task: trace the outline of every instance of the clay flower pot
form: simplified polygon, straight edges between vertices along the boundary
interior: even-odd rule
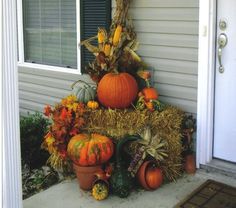
[[[186,173],[190,174],[194,174],[196,171],[196,165],[195,158],[194,154],[190,154],[185,156],[185,161],[184,168],[186,172]]]
[[[97,179],[96,173],[102,171],[102,169],[101,165],[95,166],[89,166],[85,167],[83,166],[79,166],[75,164],[73,164],[73,167],[77,177],[77,179],[81,189],[86,190],[91,190],[94,183]]]
[[[149,190],[149,191],[154,190],[160,187],[163,181],[163,177],[161,169],[159,169],[156,165],[155,161],[147,161],[143,163],[139,169],[137,174],[137,178],[140,184],[144,189]]]

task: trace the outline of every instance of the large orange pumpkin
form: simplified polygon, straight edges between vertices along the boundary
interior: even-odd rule
[[[145,101],[149,102],[151,100],[157,100],[158,98],[158,93],[156,89],[151,87],[147,87],[143,89],[142,92],[142,93],[144,96]]]
[[[70,142],[68,144],[67,151],[69,156],[74,163],[80,166],[90,166],[99,165],[108,161],[113,154],[114,147],[112,141],[108,137],[98,134],[79,134],[71,138]]]
[[[138,91],[138,86],[136,81],[130,74],[123,72],[125,73],[114,74],[116,73],[109,73],[104,76],[100,81],[97,88],[97,93],[99,102],[106,107],[115,108],[121,108],[119,109],[125,108],[131,105],[131,104],[135,99],[137,95]]]

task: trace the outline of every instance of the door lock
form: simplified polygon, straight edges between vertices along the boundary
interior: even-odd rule
[[[219,72],[222,73],[224,72],[224,68],[222,62],[222,49],[227,45],[228,39],[226,34],[225,33],[221,33],[218,37],[218,54],[219,68]]]
[[[227,22],[225,20],[221,19],[219,23],[219,28],[223,31],[225,31],[227,27]]]

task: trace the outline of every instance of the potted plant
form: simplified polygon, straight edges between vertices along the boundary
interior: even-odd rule
[[[194,116],[190,115],[184,118],[183,127],[183,150],[184,166],[184,170],[189,174],[194,174],[196,171],[196,166],[195,157],[193,149],[193,133],[195,132],[196,128],[196,120],[192,117]]]

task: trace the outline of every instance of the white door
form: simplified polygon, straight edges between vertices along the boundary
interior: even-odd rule
[[[215,107],[214,130],[214,139],[213,156],[216,158],[222,159],[227,161],[236,162],[236,0],[218,0],[217,7],[217,26],[216,55],[216,59],[215,92]],[[224,48],[225,39],[228,39]],[[221,67],[219,66],[221,61]],[[218,56],[222,55],[221,58]]]

